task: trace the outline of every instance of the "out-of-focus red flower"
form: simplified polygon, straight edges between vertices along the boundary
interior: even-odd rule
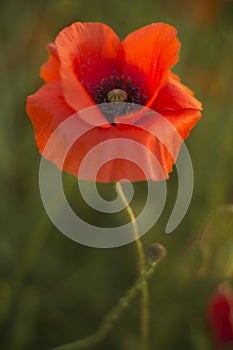
[[[203,0],[201,1],[197,1],[195,4],[194,15],[198,21],[204,24],[214,24],[214,23],[218,17],[220,15],[223,2],[224,1],[216,0]]]
[[[216,345],[216,349],[225,349],[226,346],[231,346],[230,348],[228,347],[227,349],[233,348],[233,295],[232,291],[228,288],[224,286],[225,287],[219,287],[212,297],[209,302],[208,309],[208,320]]]
[[[72,115],[77,112],[76,127],[84,131],[87,124],[94,127],[79,138],[70,149],[63,165],[59,161],[59,147],[48,154],[42,154],[64,170],[77,176],[82,160],[89,151],[98,144],[109,139],[128,139],[136,142],[146,147],[150,152],[145,153],[142,149],[137,151],[135,156],[143,165],[141,169],[130,161],[122,158],[120,151],[118,158],[114,149],[114,159],[108,160],[93,179],[92,170],[93,165],[90,161],[82,175],[82,179],[93,180],[104,182],[117,181],[124,178],[134,181],[149,179],[156,180],[167,178],[173,164],[176,160],[181,143],[175,140],[173,132],[164,129],[164,124],[160,121],[165,118],[174,128],[183,140],[189,135],[190,131],[200,118],[201,103],[194,98],[192,92],[180,82],[179,78],[169,71],[178,60],[178,54],[180,45],[176,37],[176,29],[166,24],[160,23],[148,25],[128,35],[122,43],[113,30],[103,23],[75,23],[59,32],[54,44],[47,45],[50,55],[48,61],[41,67],[41,76],[46,83],[35,93],[27,98],[27,112],[34,126],[35,138],[41,155],[53,131],[64,121]],[[78,114],[81,110],[108,102],[122,102],[143,105],[157,112],[157,117],[140,118],[140,114],[130,113],[116,117],[100,116],[101,125]],[[157,171],[152,165],[151,156],[155,156],[161,165],[162,173]],[[154,135],[156,130],[156,136],[161,134],[165,144]],[[146,168],[147,176],[143,173]],[[106,151],[111,152],[111,148]]]
[[[204,25],[213,25],[221,14],[222,9],[224,4],[224,1],[220,0],[199,0],[195,1],[191,0],[178,0],[176,3],[176,7],[178,11],[182,11],[184,8],[186,11],[186,15],[188,15],[189,16],[191,21],[196,22],[199,24]]]

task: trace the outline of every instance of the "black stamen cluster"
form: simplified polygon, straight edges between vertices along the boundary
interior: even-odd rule
[[[100,84],[95,86],[93,97],[95,102],[98,104],[106,103],[109,102],[107,96],[107,95],[111,90],[116,89],[120,89],[126,92],[128,97],[127,101],[126,102],[144,105],[145,102],[147,98],[148,97],[143,94],[139,93],[139,87],[133,87],[132,84],[130,77],[126,79],[124,75],[120,77],[111,75],[110,77],[106,79],[101,79],[103,80],[99,83]]]

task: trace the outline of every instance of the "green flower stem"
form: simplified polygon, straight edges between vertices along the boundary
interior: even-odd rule
[[[142,272],[138,278],[133,286],[126,292],[125,296],[121,298],[116,306],[112,310],[105,318],[103,322],[97,331],[93,334],[87,337],[71,343],[60,346],[55,347],[49,350],[73,350],[86,349],[96,344],[102,340],[112,328],[114,324],[119,318],[122,312],[128,307],[139,291],[143,290],[145,284],[148,280],[152,276],[157,265],[157,261],[151,261],[148,265]]]
[[[141,242],[136,219],[135,215],[132,208],[128,203],[128,201],[125,195],[121,184],[117,181],[116,187],[121,198],[125,206],[127,212],[132,224],[132,227],[135,237],[136,246],[138,255],[139,271],[140,275],[144,271],[145,267],[145,256],[143,246]],[[142,319],[141,323],[142,343],[142,350],[149,350],[149,294],[147,280],[145,280],[142,285]]]

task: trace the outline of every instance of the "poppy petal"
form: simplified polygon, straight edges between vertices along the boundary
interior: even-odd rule
[[[193,97],[193,92],[180,82],[177,76],[171,73],[170,73],[167,81],[165,85],[160,89],[156,98],[151,108],[159,112],[166,110],[172,110],[187,109],[185,108],[192,109],[196,109],[201,110],[202,106],[200,102]]]
[[[29,96],[28,95],[26,109],[28,114],[33,124],[34,128],[36,142],[40,153],[47,159],[53,162],[60,168],[77,176],[77,167],[82,158],[89,146],[89,137],[85,138],[84,147],[82,146],[82,142],[75,142],[76,147],[71,147],[70,151],[66,157],[64,163],[64,150],[73,136],[73,132],[72,128],[63,127],[64,123],[69,120],[75,114],[75,119],[72,127],[85,133],[86,128],[88,131],[89,127],[77,117],[77,114],[66,102],[63,95],[63,91],[61,82],[52,82],[44,85],[33,95]],[[53,142],[50,145],[49,142]]]
[[[161,161],[160,148],[160,143],[148,132],[138,127],[130,125],[121,124],[116,127],[113,126],[104,130],[103,128],[95,128],[91,130],[78,141],[74,145],[68,155],[76,164],[76,175],[79,179],[86,180],[90,180],[105,183],[113,182],[125,179],[132,181],[154,180],[155,181],[167,179],[166,172]],[[81,168],[81,161],[87,154],[91,156],[86,161],[82,172],[78,173]]]
[[[147,102],[147,106],[150,106],[154,100],[161,86],[166,82],[169,69],[178,61],[178,53],[180,44],[176,37],[176,29],[164,23],[156,23],[144,27],[128,35],[123,42],[123,45],[125,53],[125,63],[124,72],[125,76],[130,78],[134,85],[138,87],[143,94],[150,98]]]
[[[33,124],[35,133],[35,137],[40,153],[42,153],[45,146],[49,138],[58,125],[75,112],[64,100],[62,86],[61,82],[51,82],[44,85],[34,94],[27,97],[26,111],[30,118]]]
[[[103,78],[109,78],[111,74],[121,75],[122,57],[123,54],[122,45],[118,37],[111,28],[106,25],[99,23],[93,23],[75,23],[61,31],[55,41],[61,63],[60,72],[63,86],[64,94],[66,101],[77,111],[83,108],[83,105],[92,105],[93,102],[88,94],[92,95],[95,90],[95,86],[101,82]]]
[[[168,111],[161,113],[150,113],[146,119],[146,117],[141,120],[139,126],[146,130],[153,135],[155,139],[156,149],[154,152],[156,155],[159,162],[162,166],[167,179],[169,174],[172,170],[172,165],[176,162],[179,151],[184,139],[188,136],[192,128],[196,123],[200,119],[201,115],[199,110],[187,109],[186,110],[172,111]]]
[[[166,111],[160,112],[174,127],[178,132],[182,139],[184,140],[189,136],[190,132],[197,122],[198,122],[201,117],[201,111],[197,109],[180,109],[182,110],[170,111]]]
[[[184,139],[188,136],[192,128],[200,118],[201,114],[199,110],[188,109],[173,111],[166,111],[161,114],[156,113],[149,114],[147,118],[138,119],[137,125],[132,125],[131,120],[123,117],[117,119],[117,126],[110,128],[103,136],[97,135],[98,142],[102,142],[105,136],[107,138],[107,132],[112,133],[111,137],[115,137],[120,139],[118,144],[111,148],[106,146],[99,154],[99,158],[102,159],[104,155],[112,152],[112,157],[117,152],[118,158],[121,158],[125,151],[131,156],[132,161],[121,159],[115,159],[105,164],[101,171],[97,176],[97,181],[104,182],[118,181],[123,178],[132,181],[144,181],[149,179],[155,181],[160,181],[168,178],[173,165],[176,161],[179,151]],[[97,167],[98,156],[88,165]],[[127,140],[136,141],[131,145]],[[136,149],[137,143],[143,146]],[[144,164],[141,168],[135,165]],[[158,165],[155,164],[154,157],[156,158]],[[90,167],[87,173],[91,174]]]
[[[47,45],[47,47],[50,54],[48,61],[41,67],[40,77],[46,82],[50,82],[60,80],[60,73],[59,71],[60,67],[60,63],[57,51],[56,45],[52,43]]]

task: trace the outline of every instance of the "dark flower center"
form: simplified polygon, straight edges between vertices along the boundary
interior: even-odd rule
[[[144,105],[148,96],[146,96],[140,92],[140,88],[132,84],[130,77],[126,79],[124,75],[120,77],[116,76],[111,76],[107,79],[102,79],[102,81],[90,92],[96,104],[100,104],[100,108],[107,120],[113,125],[115,125],[114,121],[114,117],[127,114],[139,108],[134,105]]]
[[[96,84],[93,95],[94,101],[98,104],[110,102],[127,102],[143,105],[148,97],[141,93],[139,87],[133,87],[130,77],[126,79],[124,75],[120,77],[111,75],[108,79],[102,79],[98,86]],[[124,100],[116,101],[112,101],[113,95],[109,93],[115,90],[114,95],[116,96],[116,94],[123,96],[124,94]],[[117,92],[116,90],[122,90],[120,91]]]

